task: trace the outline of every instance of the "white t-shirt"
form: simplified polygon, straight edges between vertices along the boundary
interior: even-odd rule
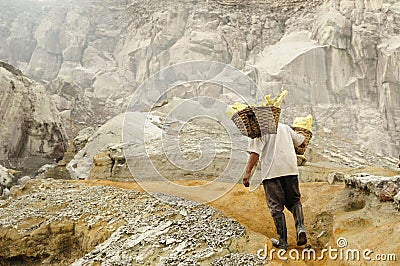
[[[248,148],[248,153],[254,152],[260,155],[259,162],[261,165],[261,176],[262,180],[267,179],[290,175],[298,175],[297,160],[294,147],[302,144],[305,138],[303,135],[297,133],[290,127],[288,125],[279,123],[278,125],[277,134],[271,134],[265,135],[259,138],[251,139]]]

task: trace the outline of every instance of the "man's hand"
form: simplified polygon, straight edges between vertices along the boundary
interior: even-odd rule
[[[302,144],[297,147],[300,148],[305,148],[306,147],[306,143],[304,141]]]
[[[250,183],[250,179],[253,167],[254,167],[257,162],[259,158],[259,156],[257,153],[251,152],[248,162],[245,172],[244,176],[243,177],[243,183],[245,187],[249,187]]]
[[[243,183],[245,187],[249,187],[250,183],[250,181],[251,171],[250,173],[246,172],[243,177]]]

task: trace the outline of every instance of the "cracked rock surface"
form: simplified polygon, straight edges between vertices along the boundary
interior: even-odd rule
[[[34,264],[42,263],[46,265],[66,265],[71,263],[75,265],[130,265],[134,264],[157,265],[195,265],[216,260],[215,265],[221,265],[220,262],[230,258],[221,258],[229,252],[235,252],[234,244],[246,235],[245,228],[236,221],[223,215],[220,211],[205,205],[200,205],[196,202],[164,194],[148,194],[132,190],[127,190],[104,186],[89,186],[82,183],[59,180],[30,180],[24,187],[18,186],[13,187],[10,199],[0,200],[0,258],[7,262],[25,261]]]
[[[181,1],[131,0],[125,1],[65,0],[61,3],[53,0],[40,1],[28,0],[3,0],[0,4],[0,60],[6,61],[36,80],[45,83],[51,98],[62,115],[69,137],[74,137],[81,128],[88,126],[99,126],[124,111],[132,93],[149,77],[168,66],[193,60],[209,60],[225,63],[242,71],[256,82],[264,94],[276,94],[286,88],[290,93],[284,105],[295,108],[287,112],[300,117],[312,112],[314,119],[314,130],[325,128],[340,136],[347,138],[373,153],[380,153],[385,156],[398,157],[400,124],[399,91],[400,26],[398,1],[388,0],[373,1],[369,0],[193,0]],[[143,99],[152,102],[158,86],[146,94]],[[205,91],[206,96],[215,97],[221,92],[207,87]],[[195,96],[195,90],[185,89],[182,93]],[[160,82],[168,82],[170,76]],[[243,95],[247,88],[238,92]]]
[[[367,173],[357,173],[359,174],[354,174],[348,177],[344,180],[347,186],[351,187],[370,193],[375,194],[382,201],[393,201],[397,209],[400,209],[399,199],[400,187],[400,176],[396,176],[386,177],[371,175]]]

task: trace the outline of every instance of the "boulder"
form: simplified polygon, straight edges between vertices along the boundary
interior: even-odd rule
[[[100,150],[106,149],[109,145],[116,144],[120,143],[122,138],[122,130],[124,114],[120,114],[109,121],[104,125],[99,128],[85,141],[86,137],[93,131],[89,129],[84,132],[78,138],[78,143],[87,142],[86,144],[75,156],[66,166],[71,175],[72,179],[88,179],[89,173],[93,166],[93,159]],[[84,145],[80,145],[81,147]]]
[[[8,169],[0,165],[0,187],[2,191],[6,188],[10,188],[11,187],[13,183],[14,177],[8,170]]]
[[[398,195],[395,195],[394,199],[394,203],[396,204],[398,210],[400,210],[400,191],[396,194]]]
[[[389,182],[385,184],[382,189],[379,193],[378,195],[380,200],[383,201],[393,201],[398,192],[400,192],[400,185],[397,184],[393,182]]]
[[[344,181],[344,177],[345,179],[344,173],[340,172],[333,172],[335,173],[330,173],[328,176],[328,183],[332,185],[333,184],[337,184],[345,182]]]
[[[32,179],[30,176],[23,176],[22,178],[18,179],[18,185],[22,185],[23,186],[29,181]]]
[[[385,177],[372,175],[365,173],[358,173],[345,178],[346,185],[363,191],[369,193],[375,194],[381,201],[391,201],[395,204],[397,209],[399,207],[398,194],[400,190],[400,176]]]

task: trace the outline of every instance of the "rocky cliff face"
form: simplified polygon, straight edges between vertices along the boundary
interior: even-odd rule
[[[0,162],[5,166],[18,169],[23,174],[33,174],[44,164],[53,162],[62,158],[67,144],[65,131],[57,110],[46,93],[45,87],[31,80],[25,76],[20,71],[5,63],[0,62],[0,100],[1,104],[0,113],[0,124],[1,122],[0,137],[1,144],[0,151]]]
[[[315,130],[325,128],[340,136],[349,137],[352,141],[373,152],[397,157],[399,150],[399,89],[399,41],[398,36],[400,9],[399,4],[388,0],[372,1],[368,0],[296,1],[216,1],[212,0],[172,1],[77,1],[71,0],[60,3],[53,1],[15,1],[7,0],[2,2],[0,50],[0,58],[23,69],[28,75],[47,84],[58,109],[64,112],[64,117],[80,124],[101,124],[125,109],[127,97],[149,76],[169,65],[190,60],[213,60],[225,63],[242,70],[255,80],[263,91],[274,94],[284,88],[291,92],[284,105],[291,107],[283,112],[293,116],[311,112],[315,118]],[[71,126],[69,134],[74,135],[81,126]]]

